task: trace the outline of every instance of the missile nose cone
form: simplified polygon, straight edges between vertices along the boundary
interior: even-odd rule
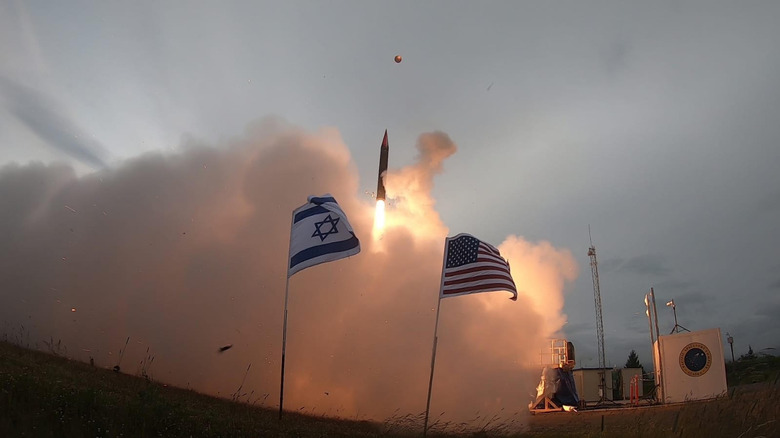
[[[388,147],[388,137],[387,130],[386,128],[384,135],[384,136],[381,147]]]

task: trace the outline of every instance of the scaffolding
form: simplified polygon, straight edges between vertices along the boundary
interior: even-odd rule
[[[605,349],[602,310],[602,304],[596,250],[591,238],[588,252],[592,273],[592,279],[594,295],[594,300],[596,319],[596,327],[598,348],[599,374],[600,381],[599,386],[600,399],[599,404],[608,401],[607,393]],[[590,236],[590,227],[589,229],[589,238]]]

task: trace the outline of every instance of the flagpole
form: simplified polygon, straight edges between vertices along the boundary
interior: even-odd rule
[[[431,397],[434,374],[437,346],[438,340],[437,336],[441,302],[441,293],[444,281],[444,276],[449,242],[448,238],[445,238],[445,244],[442,267],[442,273],[437,308],[434,333],[432,352],[431,369],[429,383],[424,421],[424,427],[423,436],[427,435]]]
[[[434,333],[432,353],[431,368],[427,398],[425,415],[424,422],[424,431],[423,436],[426,436],[428,427],[429,414],[432,389],[432,385],[434,376],[435,363],[437,346],[437,335],[439,316],[440,312],[441,298],[439,297],[437,308],[436,320]]]
[[[279,419],[282,419],[283,409],[284,382],[285,366],[286,340],[287,334],[288,309],[289,287],[289,281],[290,277],[289,272],[290,258],[290,254],[292,243],[292,228],[294,224],[295,211],[293,211],[290,230],[290,243],[288,249],[288,256],[286,266],[286,276],[285,299],[284,304],[283,327],[282,349],[281,360],[280,397],[279,415]]]
[[[282,355],[281,356],[281,373],[280,396],[279,418],[282,419],[283,407],[284,384],[285,366],[286,338],[287,330],[288,311],[287,309],[288,305],[289,287],[289,277],[288,275],[285,295],[285,299],[283,323]]]

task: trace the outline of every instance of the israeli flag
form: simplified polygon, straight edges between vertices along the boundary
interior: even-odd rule
[[[288,278],[299,271],[318,264],[337,260],[360,253],[360,244],[345,214],[336,201],[329,193],[319,197],[310,196],[307,203],[294,211],[291,230]]]

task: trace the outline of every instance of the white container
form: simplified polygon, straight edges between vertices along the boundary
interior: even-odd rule
[[[671,403],[714,398],[726,394],[727,385],[724,356],[720,328],[660,336],[657,342],[659,348],[654,348],[656,356],[653,361],[656,365],[660,363],[662,390],[665,403]]]

